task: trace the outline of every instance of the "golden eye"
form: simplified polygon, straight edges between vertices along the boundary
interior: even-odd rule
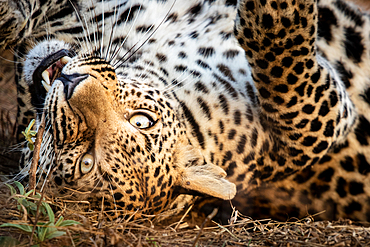
[[[152,127],[155,123],[155,122],[152,117],[145,113],[135,113],[129,120],[130,124],[137,128],[142,129],[144,129]]]
[[[82,157],[82,158],[80,162],[80,168],[82,173],[85,174],[89,172],[90,172],[93,167],[94,163],[94,158],[91,154],[87,153]]]

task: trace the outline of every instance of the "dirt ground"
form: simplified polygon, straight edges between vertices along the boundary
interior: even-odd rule
[[[101,213],[70,212],[67,208],[55,206],[55,217],[59,219],[60,215],[69,220],[74,219],[82,224],[60,228],[66,233],[62,236],[56,237],[43,242],[38,246],[181,246],[370,246],[370,224],[365,222],[353,222],[345,219],[338,221],[315,221],[315,217],[311,216],[303,219],[293,219],[289,222],[277,222],[267,219],[258,221],[247,217],[236,214],[228,225],[222,225],[205,216],[200,216],[191,210],[175,219],[171,219],[165,222],[158,222],[154,217],[138,221],[119,220],[111,221]],[[16,114],[16,88],[14,84],[14,75],[12,59],[12,51],[0,54],[0,78],[6,78],[0,81],[0,175],[9,174],[16,170],[19,154],[16,150],[14,134]],[[35,216],[28,214],[23,207],[17,208],[16,196],[11,197],[9,188],[2,184],[0,188],[0,224],[11,223],[33,226],[37,222],[41,222],[46,219],[40,218],[36,220]],[[0,246],[29,246],[31,234],[16,228],[0,227]],[[361,6],[361,11],[370,10],[370,0],[351,0]],[[50,205],[56,204],[51,198],[47,200]],[[3,236],[12,236],[12,241]],[[8,177],[2,177],[3,182]],[[33,244],[37,243],[33,237]]]
[[[191,211],[184,214],[175,219],[171,219],[165,222],[158,223],[155,218],[150,218],[134,221],[119,219],[111,222],[103,214],[95,213],[74,212],[59,208],[55,214],[56,220],[62,213],[66,219],[73,219],[82,223],[79,225],[58,228],[66,233],[62,236],[44,241],[40,246],[147,246],[155,247],[164,246],[289,246],[370,246],[370,224],[344,220],[331,222],[327,221],[315,221],[313,216],[298,220],[287,222],[277,222],[267,219],[258,221],[247,217],[235,214],[231,221],[228,225],[222,225],[210,219]],[[15,199],[9,199],[9,190],[2,187],[0,197],[0,224],[9,223],[28,225],[32,227],[36,220],[34,216],[25,214],[24,210],[17,209]],[[28,246],[30,242],[30,235],[15,228],[0,228],[0,236],[10,237],[18,244],[5,246]],[[39,218],[38,222],[42,222],[46,219]],[[33,244],[37,243],[34,236]],[[36,233],[41,232],[36,228]],[[46,200],[51,204],[51,200]],[[2,242],[0,237],[0,247]]]

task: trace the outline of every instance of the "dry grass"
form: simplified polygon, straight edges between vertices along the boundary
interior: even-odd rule
[[[177,219],[161,223],[155,223],[155,220],[145,219],[134,221],[128,221],[120,219],[113,221],[109,221],[98,213],[70,212],[66,209],[63,213],[66,218],[78,220],[82,225],[69,227],[66,235],[44,242],[41,246],[154,246],[284,246],[370,246],[370,228],[368,223],[361,224],[345,220],[332,222],[326,221],[315,222],[313,217],[308,217],[304,219],[284,223],[267,220],[255,220],[242,216],[227,225],[222,225],[210,220],[202,230],[201,223],[207,220],[203,217],[199,217],[196,212],[191,212],[181,222]],[[9,192],[3,186],[0,190],[0,224],[7,222],[28,224],[32,224],[33,218],[25,215],[16,208],[15,200],[9,199]],[[9,235],[20,240],[20,246],[27,246],[30,240],[29,236],[18,230],[10,228],[0,228],[0,236]],[[62,211],[59,210],[56,216]]]

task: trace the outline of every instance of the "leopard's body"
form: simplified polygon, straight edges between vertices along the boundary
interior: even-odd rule
[[[236,5],[228,1],[111,1],[55,1],[26,3],[1,1],[2,17],[0,23],[5,35],[1,45],[6,48],[16,44],[16,79],[18,83],[20,133],[37,111],[38,124],[44,110],[46,125],[41,152],[39,173],[43,181],[50,170],[47,186],[62,198],[90,201],[90,208],[110,210],[115,215],[125,210],[151,214],[185,206],[194,201],[194,192],[226,200],[231,199],[237,210],[252,216],[281,218],[294,217],[325,211],[319,217],[327,219],[343,218],[370,221],[370,112],[370,39],[370,17],[340,0],[309,1],[305,0],[271,1],[243,1]],[[52,85],[47,93],[41,85],[41,73],[44,69],[50,72]],[[31,152],[25,151],[21,163],[29,168]],[[61,54],[71,57],[65,63],[51,58]],[[55,67],[63,69],[54,81]]]

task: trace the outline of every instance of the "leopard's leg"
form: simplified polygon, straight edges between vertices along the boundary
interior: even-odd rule
[[[296,170],[300,170],[305,166],[315,164],[330,148],[334,144],[341,141],[347,134],[354,122],[356,117],[354,106],[346,92],[342,82],[326,60],[316,53],[317,25],[317,3],[313,0],[271,1],[255,1],[248,0],[240,2],[234,32],[238,41],[245,51],[248,60],[251,66],[253,78],[259,93],[261,111],[271,126],[274,137],[278,142],[277,159],[284,159],[283,164],[287,165]]]

